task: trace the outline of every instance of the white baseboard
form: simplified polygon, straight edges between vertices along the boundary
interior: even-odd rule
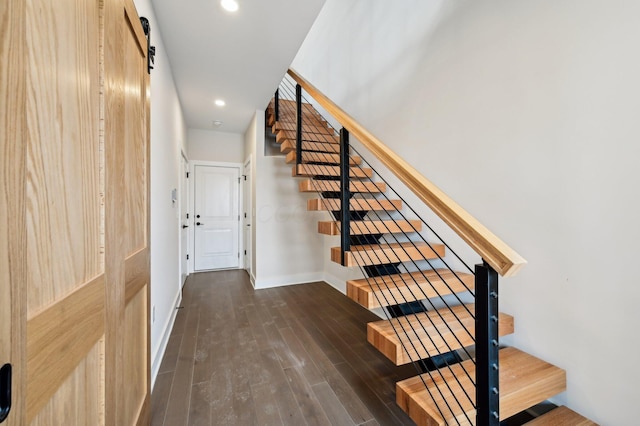
[[[328,273],[324,273],[323,276],[323,280],[342,293],[346,295],[346,281]]]
[[[151,355],[153,359],[151,369],[151,389],[153,389],[164,354],[165,353],[169,338],[174,325],[178,310],[177,308],[180,304],[182,299],[182,292],[179,291],[175,300],[174,308],[166,323],[162,333],[162,338],[159,346],[155,354]]]
[[[261,289],[278,287],[312,282],[319,281],[323,281],[324,279],[323,273],[318,272],[316,273],[309,273],[280,276],[258,279],[253,278],[255,289]]]

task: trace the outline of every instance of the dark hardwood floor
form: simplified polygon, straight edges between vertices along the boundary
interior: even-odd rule
[[[379,318],[323,282],[254,291],[244,270],[215,272],[191,274],[184,288],[183,307],[178,313],[152,395],[152,425],[354,425],[411,425],[413,421],[395,404],[395,382],[417,374],[412,366],[396,367],[366,341],[366,323]]]

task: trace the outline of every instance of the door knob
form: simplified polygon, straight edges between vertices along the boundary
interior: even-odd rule
[[[196,218],[200,218],[201,217],[198,213],[198,215],[196,215]]]
[[[204,225],[204,223],[198,222],[196,222],[196,225],[199,226]]]
[[[188,225],[182,225],[182,229],[188,228]]]

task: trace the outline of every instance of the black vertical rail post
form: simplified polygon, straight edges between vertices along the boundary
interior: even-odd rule
[[[279,90],[278,88],[275,92],[274,97],[274,109],[275,121],[279,121]]]
[[[296,174],[298,171],[298,167],[302,162],[302,89],[299,83],[296,86],[296,98],[297,118],[296,141]]]
[[[350,250],[350,200],[349,175],[350,171],[349,162],[349,133],[345,128],[341,128],[340,133],[340,217],[341,225],[340,229],[341,235],[341,264],[345,265],[345,252]]]
[[[499,349],[498,334],[498,273],[485,262],[475,265],[475,293],[476,361],[476,426],[499,426],[499,364],[498,353]]]

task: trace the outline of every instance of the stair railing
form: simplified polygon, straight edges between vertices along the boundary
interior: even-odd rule
[[[389,150],[376,139],[368,140],[373,150],[361,140],[368,135],[359,125],[296,73],[290,70],[289,74],[295,83],[286,77],[274,97],[275,118],[295,116],[296,132],[294,176],[298,174],[304,158],[304,163],[313,164],[328,176],[332,172],[326,162],[326,155],[319,152],[328,148],[321,142],[326,133],[318,116],[311,115],[305,123],[302,105],[302,86],[326,110],[331,112],[344,126],[340,131],[340,153],[339,191],[326,180],[314,180],[314,186],[323,194],[326,210],[334,209],[327,198],[338,194],[340,205],[337,216],[341,239],[340,263],[345,265],[345,254],[350,248],[353,226],[349,206],[352,196],[370,208],[368,215],[372,215],[383,224],[387,234],[398,241],[389,225],[374,207],[382,198],[391,201],[385,193],[377,196],[369,189],[356,196],[350,192],[350,175],[367,176],[365,169],[355,163],[350,169],[350,151],[358,153],[349,143],[348,125],[358,132],[360,142],[374,153],[382,163],[403,166],[403,161],[398,158],[379,158],[377,153],[389,154]],[[475,400],[465,393],[465,401],[449,401],[446,396],[456,394],[445,380],[445,388],[436,387],[437,395],[433,395],[427,386],[424,377],[420,376],[432,399],[441,398],[448,409],[453,414],[450,404],[457,404],[463,412],[470,403],[476,410],[476,424],[497,424],[499,408],[498,399],[498,346],[497,273],[487,260],[475,268],[475,294],[418,230],[409,222],[413,228],[410,232],[419,236],[437,256],[437,261],[446,266],[460,284],[475,300],[475,317],[443,277],[431,260],[425,259],[431,269],[475,320],[475,336],[470,335],[476,346],[475,375],[465,369],[467,378],[476,385]],[[478,252],[491,254],[492,263],[501,266],[502,275],[513,275],[525,261],[482,226],[473,227],[477,222],[404,162],[404,167],[392,171],[411,189],[418,188],[427,189],[426,193],[416,194],[467,242],[481,235],[480,241],[470,246]],[[443,371],[452,371],[452,365],[445,359],[445,366],[435,371],[426,368],[419,351],[429,353],[428,349],[421,341],[418,348],[413,340],[403,341],[400,336],[423,334],[433,347],[444,346],[451,351],[455,350],[445,340],[433,317],[427,316],[428,324],[397,321],[392,323],[393,330],[418,372],[424,371],[431,382],[435,382],[438,375],[443,379]],[[381,306],[406,304],[407,298],[398,299],[385,279],[388,265],[392,264],[400,273],[397,260],[382,252],[374,252],[373,257],[365,251],[370,268],[360,266],[363,273],[372,288],[383,289],[383,300],[376,301]],[[411,300],[425,299],[448,328],[452,331],[432,301],[435,294],[461,324],[463,324],[443,296],[426,275],[421,271],[422,276],[431,286],[431,291],[416,295],[409,289]],[[469,271],[474,272],[442,239],[424,220],[420,219],[429,230]],[[469,359],[474,359],[455,333],[457,344]],[[403,235],[414,249],[419,248],[403,229]],[[409,261],[418,271],[422,270],[415,260]],[[380,175],[376,173],[393,193],[397,194]],[[410,314],[417,314],[413,306],[409,305]],[[435,337],[428,334],[427,329],[435,330]],[[455,211],[454,217],[446,217],[449,211]],[[406,219],[403,213],[397,208],[397,214]],[[411,175],[410,184],[406,182],[407,175]],[[459,388],[465,389],[456,377]],[[409,249],[401,246],[407,256]],[[409,205],[411,212],[420,217]],[[471,421],[465,413],[466,421]]]

